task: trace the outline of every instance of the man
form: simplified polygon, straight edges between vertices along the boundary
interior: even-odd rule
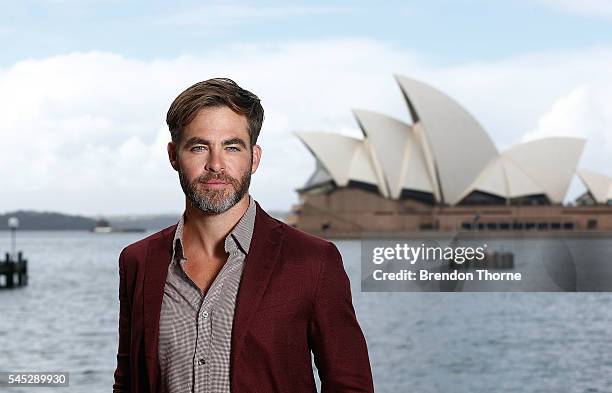
[[[354,314],[349,283],[339,252],[333,243],[311,236],[270,217],[248,193],[251,176],[258,168],[263,150],[256,143],[263,121],[263,109],[258,98],[229,79],[217,78],[195,84],[179,95],[170,106],[167,117],[171,140],[167,147],[170,163],[178,173],[181,186],[186,196],[186,208],[178,223],[124,248],[119,258],[120,286],[119,342],[113,392],[287,392],[296,393],[316,391],[312,368],[311,351],[320,376],[323,392],[373,392],[373,387],[366,343]]]

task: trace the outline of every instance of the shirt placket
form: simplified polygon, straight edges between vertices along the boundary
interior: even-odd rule
[[[210,316],[210,303],[204,299],[197,315],[197,329],[196,344],[194,360],[194,392],[199,392],[201,391],[208,392],[207,385],[210,365],[209,358],[209,346],[211,333]]]
[[[232,282],[236,280],[241,259],[240,251],[233,242],[227,250],[230,254],[224,268],[223,286],[220,290],[217,305],[218,315],[226,315],[233,314],[235,300],[229,299],[236,294],[229,288],[233,287]],[[213,325],[214,342],[211,347],[211,356],[218,360],[212,366],[211,375],[224,375],[228,376],[227,368],[229,364],[229,352],[223,349],[231,345],[231,322],[222,321],[218,318],[211,321]],[[230,391],[229,379],[213,380],[212,391],[225,393]],[[225,309],[220,310],[221,306]]]
[[[195,385],[193,391],[213,392],[211,377],[215,365],[210,361],[214,350],[212,339],[214,336],[214,315],[219,303],[219,299],[232,257],[230,255],[227,262],[223,266],[204,297],[202,301],[198,315],[198,325],[196,343],[196,355],[194,358],[194,375]]]

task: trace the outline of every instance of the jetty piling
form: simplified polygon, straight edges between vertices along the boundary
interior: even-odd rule
[[[10,217],[8,220],[8,225],[11,230],[11,252],[5,254],[5,260],[0,262],[0,289],[4,288],[8,289],[27,285],[28,278],[27,273],[27,260],[23,258],[22,251],[16,252],[16,231],[19,226],[19,221],[17,217]]]
[[[27,260],[23,258],[23,253],[19,251],[16,259],[11,257],[10,253],[6,253],[4,261],[0,262],[0,288],[10,288],[21,287],[27,285],[28,278],[27,271]]]

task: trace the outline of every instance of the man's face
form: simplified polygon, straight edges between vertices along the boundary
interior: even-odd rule
[[[192,122],[184,129],[178,147],[171,142],[168,146],[169,157],[173,167],[178,171],[182,189],[193,205],[206,214],[219,214],[225,212],[241,200],[248,191],[251,175],[258,167],[261,151],[258,144],[251,150],[246,117],[237,114],[227,107],[213,107],[200,110]]]

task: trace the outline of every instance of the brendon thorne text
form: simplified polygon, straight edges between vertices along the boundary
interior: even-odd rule
[[[520,272],[491,272],[485,269],[479,269],[472,272],[461,272],[457,271],[445,272],[430,272],[424,269],[419,269],[418,274],[414,271],[404,269],[396,272],[387,272],[379,269],[373,271],[373,278],[378,281],[444,281],[448,280],[471,281],[475,280],[488,281],[496,281],[507,280],[520,281],[522,277]]]

